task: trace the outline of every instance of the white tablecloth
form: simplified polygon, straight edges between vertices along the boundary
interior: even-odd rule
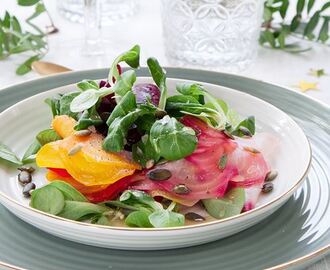
[[[140,10],[136,15],[130,18],[125,22],[118,22],[111,26],[103,28],[103,36],[105,40],[106,54],[98,57],[87,57],[82,55],[81,49],[84,33],[82,25],[69,22],[60,16],[56,9],[56,1],[45,0],[46,5],[52,16],[60,32],[49,37],[49,51],[44,60],[61,64],[75,70],[108,67],[114,56],[135,44],[140,44],[142,49],[142,64],[147,56],[154,56],[158,58],[161,64],[165,66],[170,64],[165,56],[163,44],[159,0],[139,0]],[[259,56],[255,64],[242,74],[250,77],[283,85],[289,87],[294,91],[300,91],[294,88],[301,80],[318,83],[319,90],[308,91],[305,94],[330,105],[330,46],[313,45],[313,50],[300,54],[291,54],[280,51],[259,48]],[[40,76],[33,72],[23,76],[15,76],[15,69],[28,55],[17,55],[0,62],[0,88]],[[28,8],[18,7],[14,0],[0,0],[0,15],[6,10],[14,12],[20,18],[25,18],[32,13]],[[330,268],[330,255],[313,266],[309,270],[325,270]],[[316,69],[324,69],[329,74],[320,78],[311,77],[308,73],[311,68]],[[47,17],[37,18],[41,25],[47,24]]]

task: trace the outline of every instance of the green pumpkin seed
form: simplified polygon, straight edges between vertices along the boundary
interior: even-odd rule
[[[79,152],[82,148],[83,146],[82,144],[78,144],[76,145],[72,148],[71,149],[68,153],[69,156],[72,156]]]
[[[74,135],[76,136],[83,137],[88,136],[92,134],[92,131],[88,129],[84,129],[86,130],[80,130],[75,132]]]
[[[175,192],[177,194],[183,195],[188,194],[192,191],[185,185],[183,184],[179,184],[175,186],[174,185],[173,192]]]
[[[150,180],[159,181],[164,181],[170,179],[172,175],[170,171],[166,169],[155,169],[148,172],[147,175]]]
[[[274,170],[270,171],[267,173],[265,177],[265,181],[268,182],[272,181],[278,176],[278,172]]]
[[[195,222],[205,221],[205,218],[202,216],[196,213],[192,212],[189,212],[185,214],[185,218],[188,220],[197,221]]]

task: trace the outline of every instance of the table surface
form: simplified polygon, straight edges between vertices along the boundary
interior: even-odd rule
[[[108,67],[115,56],[135,44],[140,44],[142,49],[141,57],[144,64],[147,56],[156,56],[163,66],[170,66],[171,64],[166,57],[163,42],[159,0],[150,1],[146,0],[139,0],[139,9],[134,16],[130,17],[124,22],[117,22],[112,25],[102,29],[105,48],[105,55],[94,57],[82,56],[82,45],[84,37],[84,30],[83,25],[72,23],[64,19],[58,12],[56,8],[56,1],[44,0],[45,4],[52,15],[56,25],[60,29],[59,33],[49,36],[49,51],[43,60],[60,64],[75,70]],[[330,105],[330,47],[312,43],[313,49],[305,53],[293,54],[259,47],[258,58],[249,69],[241,73],[242,75],[282,85],[288,87],[293,91],[299,91],[295,86],[302,80],[318,83],[318,90],[311,90],[304,94]],[[16,76],[15,70],[29,55],[16,55],[0,62],[0,89],[9,85],[40,77],[37,73],[31,72],[23,76]],[[22,20],[33,12],[28,8],[18,7],[15,0],[1,0],[0,5],[0,17],[5,9],[13,12]],[[330,255],[309,268],[309,270],[323,270],[330,269]],[[310,69],[324,69],[328,75],[318,78],[309,75]],[[36,19],[40,25],[47,25],[47,16]]]

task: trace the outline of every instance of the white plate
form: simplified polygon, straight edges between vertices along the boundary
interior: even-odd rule
[[[66,239],[91,245],[111,248],[144,250],[151,249],[162,249],[175,248],[196,245],[216,240],[234,234],[255,224],[268,216],[285,203],[302,182],[307,173],[311,159],[311,152],[308,140],[299,126],[286,114],[272,105],[250,95],[230,89],[211,84],[203,83],[210,93],[217,97],[223,99],[243,116],[254,115],[257,120],[257,132],[268,132],[274,134],[279,140],[276,157],[270,161],[271,168],[276,168],[279,173],[273,192],[261,196],[255,209],[231,218],[207,223],[174,228],[152,229],[108,227],[77,222],[61,218],[44,213],[29,207],[29,200],[24,198],[21,192],[22,188],[16,180],[17,172],[14,168],[10,168],[3,165],[0,166],[0,202],[13,213],[25,221],[47,232]],[[50,109],[44,104],[44,99],[58,93],[68,92],[76,89],[74,85],[69,85],[39,94],[16,104],[0,114],[1,142],[7,144],[17,153],[22,155],[26,148],[31,142],[38,131],[49,127],[51,116]],[[39,187],[47,183],[42,169],[34,174],[34,181]],[[175,84],[183,80],[175,79],[168,79],[167,83],[170,90],[175,89]],[[139,82],[151,82],[150,78],[139,78]]]

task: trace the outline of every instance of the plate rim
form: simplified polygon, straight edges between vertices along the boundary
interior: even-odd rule
[[[326,110],[330,112],[330,105],[313,97],[307,96],[302,93],[293,90],[293,88],[274,83],[253,78],[246,76],[229,73],[204,70],[187,68],[175,67],[168,66],[167,69],[175,70],[180,71],[196,72],[200,71],[205,72],[216,75],[223,74],[223,75],[232,76],[245,80],[248,80],[254,82],[261,82],[271,86],[277,87],[290,92],[290,95],[294,95],[304,99],[309,100],[317,104]],[[0,88],[0,91],[8,90],[15,91],[15,89],[9,89],[11,88],[20,86],[38,81],[46,81],[53,78],[64,78],[72,76],[74,74],[89,74],[93,72],[101,74],[103,71],[104,75],[108,69],[106,68],[97,68],[95,69],[91,69],[76,71],[71,71],[59,74],[49,75],[45,76],[41,78],[35,78],[27,80],[23,82],[10,84]],[[330,253],[330,244],[329,244],[303,256],[297,258],[275,266],[267,269],[270,270],[276,270],[285,269],[291,266],[296,266],[307,261],[318,258],[327,254]],[[15,270],[20,270],[25,269],[15,265],[0,261],[0,266],[8,267]]]

